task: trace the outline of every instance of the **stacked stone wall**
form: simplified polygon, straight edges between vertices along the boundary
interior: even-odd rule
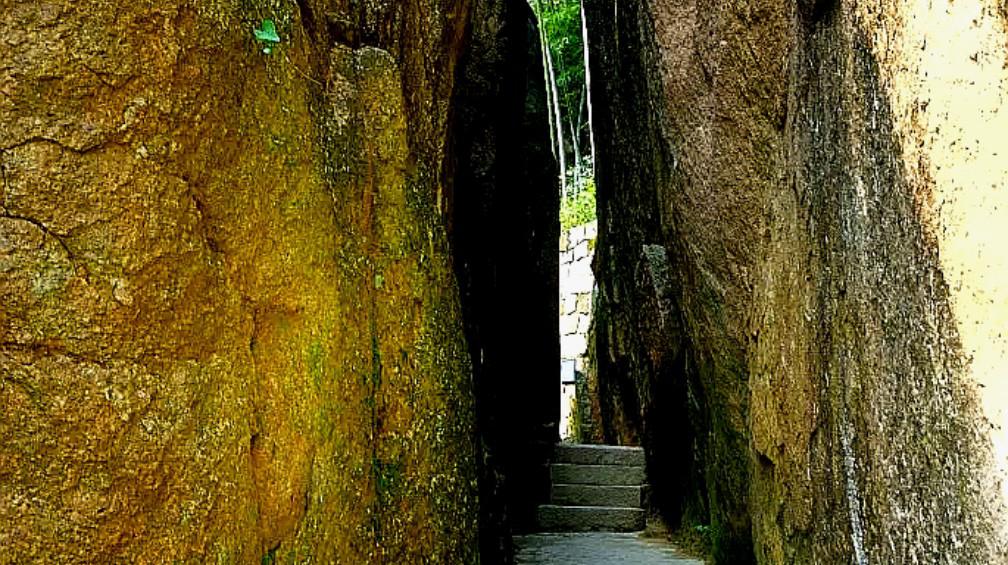
[[[562,234],[559,247],[560,257],[560,314],[559,327],[561,339],[561,356],[563,360],[575,360],[577,371],[583,371],[583,361],[587,347],[587,338],[591,320],[592,298],[595,282],[591,264],[594,253],[597,230],[597,221],[570,229]]]

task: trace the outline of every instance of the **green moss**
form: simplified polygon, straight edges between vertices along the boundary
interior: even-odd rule
[[[379,499],[384,505],[388,506],[391,500],[396,498],[403,487],[402,483],[403,479],[403,467],[400,460],[384,461],[381,458],[373,457],[372,462],[372,469],[376,482],[376,491]]]
[[[309,374],[317,389],[322,387],[323,381],[325,374],[325,352],[321,343],[319,340],[314,340],[310,345],[307,354],[307,362]]]

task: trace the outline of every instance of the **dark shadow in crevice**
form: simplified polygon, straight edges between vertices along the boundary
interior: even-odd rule
[[[546,500],[549,488],[547,463],[558,434],[559,406],[558,372],[560,355],[557,329],[559,280],[559,213],[558,168],[551,152],[538,36],[530,8],[521,0],[485,0],[473,4],[467,43],[470,47],[459,62],[446,154],[452,157],[444,177],[444,207],[460,294],[464,325],[473,367],[479,451],[480,531],[481,554],[484,563],[508,563],[512,561],[511,534],[534,528],[536,506]]]

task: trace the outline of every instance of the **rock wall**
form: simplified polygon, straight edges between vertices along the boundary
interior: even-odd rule
[[[559,195],[555,184],[559,174],[549,136],[541,53],[532,13],[525,0],[487,0],[474,4],[468,50],[460,63],[450,132],[451,168],[447,178],[446,205],[455,270],[458,278],[467,340],[474,368],[477,420],[482,455],[480,460],[481,522],[480,539],[483,563],[510,563],[512,558],[511,530],[524,531],[534,527],[536,505],[548,498],[549,480],[545,464],[558,437],[557,370],[560,343],[556,332],[558,280]]]
[[[724,326],[698,320],[692,328],[714,335],[712,345],[722,345],[729,353],[710,354],[693,346],[684,311],[687,295],[679,261],[682,243],[662,225],[671,219],[659,203],[658,188],[668,181],[670,161],[662,136],[663,101],[655,60],[658,50],[648,29],[647,7],[640,2],[611,3],[587,0],[584,5],[588,22],[596,160],[596,177],[599,232],[594,263],[598,292],[594,313],[593,344],[589,388],[594,395],[593,425],[605,443],[644,446],[652,492],[651,501],[672,528],[682,524],[709,526],[714,538],[717,561],[743,563],[751,559],[750,524],[746,505],[748,481],[746,414],[747,394],[739,361],[741,348],[724,337]]]
[[[565,441],[594,442],[591,422],[592,396],[588,391],[588,358],[592,308],[595,286],[592,264],[597,234],[597,222],[593,221],[567,230],[561,234],[559,245],[560,278],[559,301],[560,315],[559,322],[561,367],[560,376],[560,438]]]
[[[599,388],[620,400],[608,416],[610,434],[642,433],[650,464],[674,451],[697,468],[686,477],[651,468],[650,479],[667,494],[659,502],[669,521],[709,520],[718,563],[1005,563],[1003,485],[1005,467],[1005,381],[1008,256],[1002,243],[1008,214],[1005,129],[1005,11],[996,2],[679,2],[643,0],[615,3],[586,0],[592,53],[599,209],[597,344]],[[689,411],[694,440],[683,443],[678,428],[647,407],[656,403]],[[669,279],[654,276],[660,254],[668,265]]]
[[[588,349],[587,337],[591,322],[592,301],[595,283],[591,267],[597,235],[597,222],[593,222],[575,227],[561,235],[559,248],[560,280],[559,298],[560,318],[559,326],[561,349],[561,359],[576,361],[578,371],[584,371],[583,359]]]
[[[477,558],[477,478],[472,375],[446,232],[439,212],[455,72],[471,7],[463,1],[375,2],[180,1],[164,3],[2,2],[0,20],[7,31],[0,45],[0,389],[0,560],[15,562],[217,562],[474,563]],[[267,55],[252,33],[265,17],[274,20],[282,41]]]

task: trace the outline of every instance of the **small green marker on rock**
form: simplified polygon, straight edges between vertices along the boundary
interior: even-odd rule
[[[265,44],[263,48],[263,53],[268,55],[272,52],[273,44],[277,44],[281,41],[276,29],[274,22],[270,19],[264,19],[261,24],[260,28],[253,31],[257,40]]]

